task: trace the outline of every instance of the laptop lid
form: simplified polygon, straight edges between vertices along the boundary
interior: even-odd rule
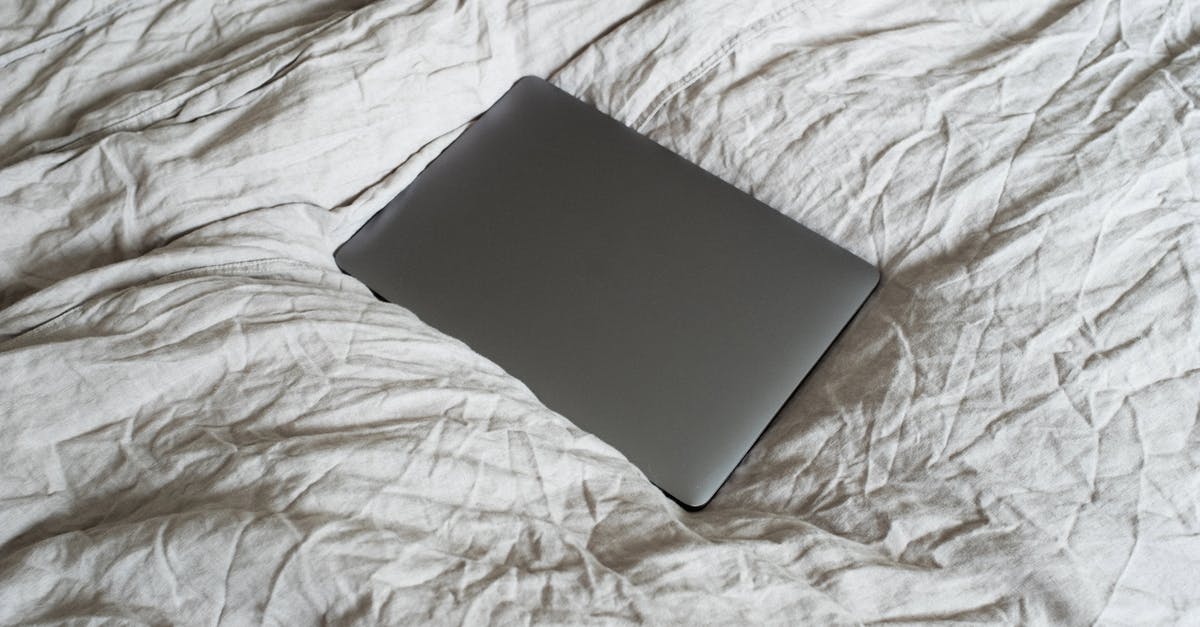
[[[388,301],[402,305],[439,330],[458,338],[523,381],[547,406],[618,449],[664,491],[690,509],[705,506],[874,288],[880,276],[873,266],[542,79],[524,77],[336,252],[338,266]]]

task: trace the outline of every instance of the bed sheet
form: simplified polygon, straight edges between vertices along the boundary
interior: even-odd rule
[[[1200,624],[1200,11],[1188,2],[864,2],[793,1],[439,2],[28,2],[0,6],[0,218],[0,622],[265,623],[861,623],[947,620],[1004,623]],[[875,295],[706,510],[687,514],[667,499],[616,451],[543,406],[520,381],[398,306],[380,302],[332,263],[332,252],[522,74],[540,74],[881,267],[884,278]]]

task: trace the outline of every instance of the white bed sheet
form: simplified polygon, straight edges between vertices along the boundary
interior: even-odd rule
[[[772,623],[816,622],[1200,623],[1200,10],[1186,2],[943,3],[786,1],[554,3],[330,2],[27,2],[0,7],[0,146],[0,622],[295,623],[305,622]],[[518,380],[336,271],[330,253],[521,74],[540,74],[882,267],[881,288],[706,511],[685,514],[612,449],[541,405]]]

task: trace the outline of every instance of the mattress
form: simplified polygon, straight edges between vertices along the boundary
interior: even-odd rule
[[[573,624],[918,623],[1200,623],[1200,10],[1188,2],[897,2],[633,0],[606,2],[267,2],[27,0],[0,5],[0,433],[0,623],[505,623]],[[612,448],[541,404],[525,385],[467,347],[337,271],[331,253],[515,81],[530,73],[553,82],[882,268],[881,286],[706,510],[686,513]]]

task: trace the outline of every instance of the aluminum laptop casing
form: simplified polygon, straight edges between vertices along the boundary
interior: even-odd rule
[[[664,491],[690,509],[708,502],[878,283],[879,273],[870,264],[545,81],[528,76],[515,85],[335,253],[337,264],[387,301],[404,306],[437,329],[458,338],[521,380],[549,407],[618,449]]]

